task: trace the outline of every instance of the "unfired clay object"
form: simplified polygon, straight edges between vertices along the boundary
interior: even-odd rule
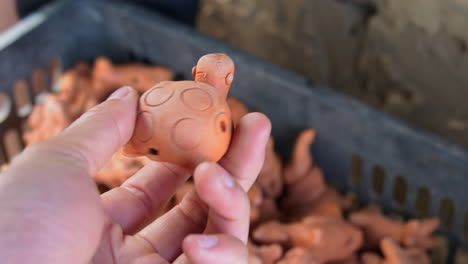
[[[372,207],[368,207],[352,214],[349,219],[351,223],[359,227],[364,231],[366,239],[366,243],[369,248],[374,248],[378,247],[379,243],[383,238],[387,237],[392,239],[406,247],[416,247],[426,249],[431,249],[437,246],[438,242],[437,238],[431,234],[437,229],[440,224],[440,220],[436,218],[425,219],[421,220],[411,220],[404,223],[395,221],[386,217],[376,208]]]
[[[262,190],[258,184],[254,183],[249,190],[247,194],[250,202],[250,222],[253,223],[260,219],[261,214],[260,211],[260,207],[263,202],[263,195]]]
[[[230,110],[226,102],[226,97],[234,76],[234,63],[226,54],[210,54],[202,57],[192,71],[196,81],[161,82],[143,94],[140,98],[139,108],[134,133],[125,150],[128,155],[145,155],[156,161],[174,163],[192,171],[200,162],[207,161],[217,162],[225,153],[230,143],[232,131],[232,123]]]
[[[318,261],[316,257],[313,256],[311,252],[307,249],[298,247],[296,247],[287,251],[285,255],[277,264],[318,264],[322,263]]]
[[[305,217],[301,222],[286,224],[275,221],[270,222],[260,225],[253,233],[253,238],[257,241],[264,243],[278,243],[288,247],[300,247],[308,249],[313,256],[320,262],[334,261],[347,259],[361,247],[363,240],[362,232],[342,219],[334,217],[314,217]]]
[[[71,121],[79,117],[83,113],[99,102],[93,95],[92,78],[91,73],[92,69],[90,65],[86,63],[79,63],[73,68],[67,71],[59,80],[59,87],[58,98],[63,103],[66,112]]]
[[[277,244],[266,245],[262,246],[257,246],[249,242],[247,245],[249,252],[249,264],[274,264],[281,258],[283,254],[283,250],[281,246]]]
[[[100,101],[109,95],[114,90],[124,86],[130,86],[132,87],[141,93],[145,92],[156,84],[165,81],[170,81],[174,79],[174,72],[167,68],[162,66],[151,66],[135,63],[120,65],[114,65],[110,59],[104,57],[100,57],[95,60],[95,63],[93,73],[93,84],[95,91],[95,95]]]
[[[361,259],[363,264],[430,264],[431,262],[429,257],[425,250],[418,248],[414,248],[404,249],[393,240],[389,238],[384,238],[380,243],[381,250],[384,256],[383,258],[377,254],[371,253],[364,253]]]
[[[266,147],[265,156],[265,160],[262,168],[257,178],[257,182],[262,188],[264,195],[268,198],[274,199],[278,197],[281,193],[283,189],[283,177],[282,173],[283,167],[282,162],[275,150],[273,137],[270,137]]]
[[[341,195],[337,192],[327,186],[322,170],[314,165],[310,149],[315,137],[315,131],[311,129],[307,129],[300,133],[294,147],[291,159],[284,169],[284,173],[287,189],[285,197],[281,200],[281,206],[291,219],[300,219],[308,215],[323,216],[331,216],[342,217],[344,210],[348,209],[351,205],[351,200]]]
[[[23,139],[26,145],[28,145],[42,141],[57,134],[70,125],[70,121],[61,102],[59,100],[56,95],[47,95],[44,102],[34,107],[25,124],[25,131],[23,134]]]
[[[145,157],[129,157],[122,154],[121,151],[117,151],[112,157],[98,173],[96,174],[95,179],[98,182],[105,185],[110,188],[114,188],[119,186],[126,180],[132,176],[140,169],[150,161]]]

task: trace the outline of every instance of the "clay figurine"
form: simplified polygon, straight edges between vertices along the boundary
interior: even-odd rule
[[[363,236],[361,231],[342,219],[334,217],[314,217],[305,217],[301,222],[286,224],[274,221],[263,224],[253,231],[253,238],[257,241],[263,243],[278,243],[287,247],[299,247],[308,249],[313,256],[321,263],[323,262],[336,261],[347,259],[361,247],[363,240]]]
[[[164,82],[158,84],[143,94],[140,98],[139,108],[134,133],[124,151],[129,155],[145,155],[152,160],[176,164],[192,171],[198,164],[204,161],[216,162],[224,155],[229,146],[233,129],[230,110],[226,102],[227,94],[234,77],[234,63],[226,54],[210,54],[202,57],[193,69],[193,75],[196,81],[186,81]]]
[[[368,207],[352,214],[349,217],[350,222],[359,227],[363,230],[366,238],[366,244],[368,248],[376,248],[383,238],[387,237],[392,239],[406,247],[415,247],[425,249],[430,249],[435,248],[438,244],[438,239],[431,234],[440,226],[440,220],[436,218],[417,220],[413,219],[403,223],[387,218],[375,207]]]
[[[57,94],[59,100],[64,106],[66,113],[71,121],[75,120],[77,118],[84,112],[98,103],[98,101],[93,94],[91,67],[88,63],[79,63],[73,68],[64,73],[59,80],[59,90]]]
[[[300,133],[297,139],[293,150],[291,159],[284,169],[284,176],[287,188],[286,193],[281,202],[281,207],[291,219],[296,220],[309,215],[320,216],[330,216],[343,217],[343,211],[351,207],[352,202],[349,198],[342,195],[327,186],[322,170],[314,165],[311,153],[310,148],[315,138],[315,131],[311,129],[307,129]]]
[[[124,86],[130,86],[132,87],[141,93],[145,92],[156,84],[165,81],[170,81],[174,79],[175,75],[173,71],[163,66],[150,66],[138,63],[134,63],[121,65],[114,65],[109,58],[100,57],[95,60],[95,63],[93,73],[93,84],[95,91],[95,95],[98,100],[102,100],[114,90]]]
[[[429,264],[431,263],[430,259],[425,250],[418,248],[414,248],[404,249],[400,246],[393,240],[389,238],[384,238],[380,243],[381,250],[384,256],[383,258],[375,253],[364,253],[361,258],[363,264]]]
[[[62,104],[59,100],[56,95],[49,94],[43,103],[35,105],[25,124],[25,131],[23,134],[23,139],[26,145],[30,145],[44,140],[59,133],[64,129],[69,126],[70,120],[66,114]]]
[[[249,252],[249,264],[275,264],[281,257],[283,253],[283,250],[281,246],[277,244],[266,245],[262,246],[257,246],[253,244],[249,241],[247,245]]]
[[[285,255],[281,260],[276,263],[279,264],[319,264],[322,263],[318,261],[316,257],[313,256],[311,252],[307,249],[298,247],[296,247],[287,251]]]
[[[257,182],[261,187],[265,196],[265,197],[273,199],[278,197],[281,193],[283,189],[283,172],[282,174],[283,166],[281,160],[275,150],[273,137],[270,137],[269,141],[268,141],[265,153],[265,160],[262,168],[257,178]]]

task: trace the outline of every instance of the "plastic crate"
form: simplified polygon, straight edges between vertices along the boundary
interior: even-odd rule
[[[294,139],[300,129],[311,127],[317,130],[318,138],[312,149],[319,166],[323,168],[328,181],[342,191],[356,193],[362,203],[377,203],[388,213],[395,213],[406,217],[441,216],[443,224],[439,233],[445,237],[448,246],[440,252],[435,263],[455,263],[456,256],[468,247],[468,151],[439,138],[420,131],[356,101],[265,61],[239,51],[158,15],[127,4],[112,2],[88,1],[77,1],[73,3],[61,3],[44,11],[33,21],[21,26],[26,33],[0,51],[0,101],[11,101],[0,106],[0,136],[1,144],[0,163],[5,162],[19,151],[22,146],[20,140],[22,122],[30,111],[33,104],[41,100],[43,93],[53,91],[54,82],[62,69],[67,69],[80,60],[92,61],[96,57],[102,55],[108,56],[117,62],[140,61],[166,65],[187,78],[191,76],[190,70],[199,57],[207,53],[218,52],[228,53],[235,60],[237,71],[231,94],[247,103],[251,108],[265,113],[271,118],[278,149],[283,157],[288,157]],[[25,92],[30,102],[20,99]]]

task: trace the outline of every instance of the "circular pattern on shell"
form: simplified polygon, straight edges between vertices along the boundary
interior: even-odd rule
[[[174,90],[172,87],[168,86],[161,86],[163,87],[158,87],[154,88],[147,93],[144,100],[145,104],[149,106],[155,107],[163,104],[167,102],[174,94]]]
[[[194,110],[203,111],[207,110],[213,106],[213,99],[211,95],[206,91],[200,88],[191,88],[182,92],[181,97],[182,102],[188,107]]]
[[[192,118],[184,118],[176,122],[176,123],[171,130],[171,136],[173,145],[174,144],[179,148],[183,150],[190,150],[194,149],[199,146],[201,142],[202,134],[200,123],[196,120]]]

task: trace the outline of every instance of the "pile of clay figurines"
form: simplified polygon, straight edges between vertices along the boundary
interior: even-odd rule
[[[291,157],[285,164],[276,152],[273,137],[268,142],[264,166],[257,180],[248,193],[251,204],[251,232],[248,247],[250,254],[249,264],[318,264],[322,263],[373,264],[425,264],[430,263],[427,251],[437,246],[438,242],[433,233],[439,225],[439,219],[429,219],[402,221],[393,220],[383,215],[376,207],[354,208],[352,196],[342,195],[326,184],[322,170],[313,161],[310,150],[316,135],[314,130],[308,129],[298,135]],[[142,97],[148,105],[153,106],[160,104],[168,97],[172,96],[174,81],[154,87],[156,83],[173,80],[175,75],[171,70],[161,66],[149,66],[141,64],[113,65],[109,59],[99,58],[92,64],[80,63],[63,75],[59,83],[60,88],[59,93],[48,95],[42,104],[35,106],[33,111],[25,123],[24,141],[28,145],[45,139],[58,133],[89,108],[95,105],[117,88],[128,85],[147,95]],[[150,160],[146,157],[130,157],[118,151],[99,173],[96,178],[97,183],[112,188],[118,186]],[[228,140],[232,129],[248,111],[247,107],[236,98],[227,98],[227,104],[231,112],[230,116],[214,113],[220,126],[219,136],[225,133],[223,140]],[[193,188],[193,183],[189,181],[178,190],[168,207],[177,205],[187,192]],[[233,65],[228,64],[221,77],[228,90],[232,77]],[[204,89],[183,91],[204,101],[203,91],[209,91],[210,87],[200,87]],[[209,100],[202,103],[185,103],[194,108],[204,109],[217,101]],[[189,148],[197,144],[191,138],[178,141],[181,148]],[[142,111],[140,115],[143,126],[151,122]],[[161,150],[150,148],[148,153],[141,154],[157,155]],[[146,134],[142,132],[140,136],[141,142],[147,142]],[[137,143],[127,153],[139,148]],[[197,81],[197,72],[194,68],[194,76]],[[159,93],[157,98],[150,94]],[[211,85],[220,86],[214,81]]]

